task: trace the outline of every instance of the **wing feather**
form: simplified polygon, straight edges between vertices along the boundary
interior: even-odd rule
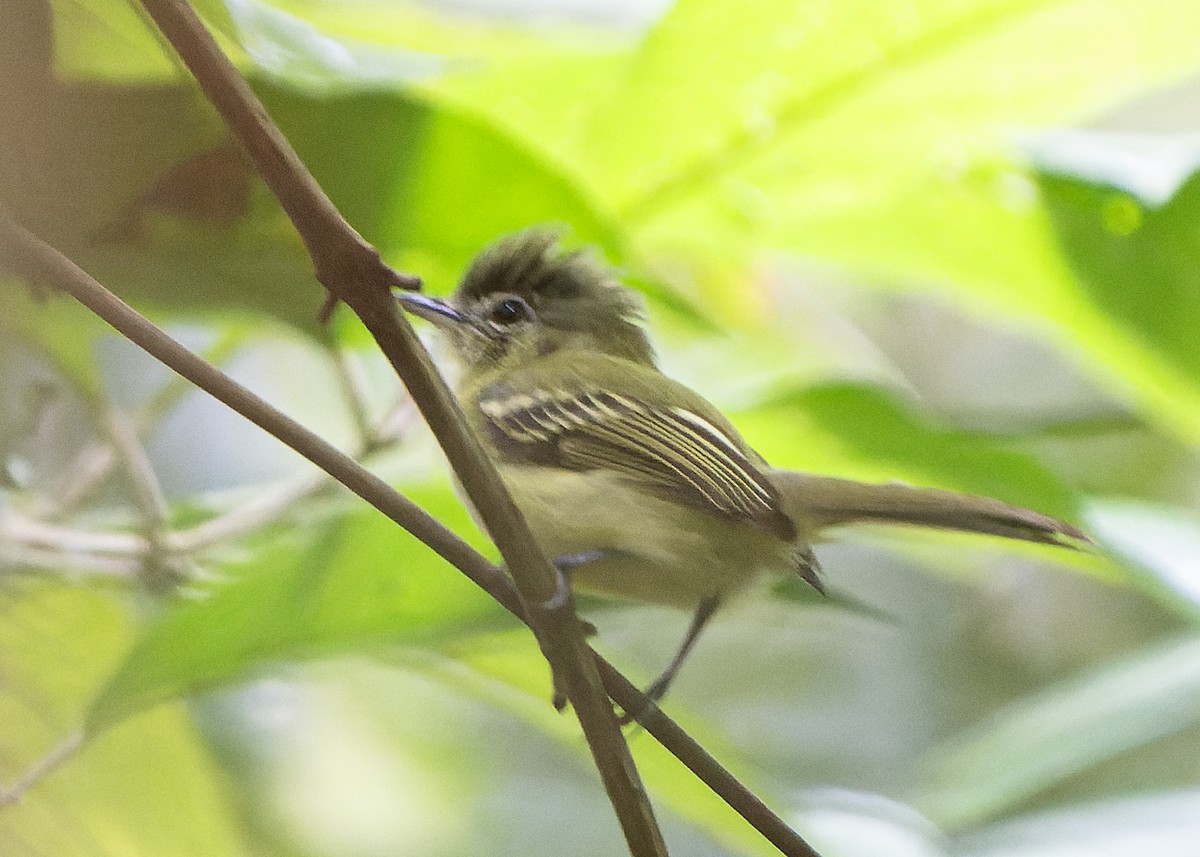
[[[794,524],[782,511],[778,493],[755,459],[722,429],[695,412],[679,406],[655,406],[637,398],[604,391],[570,393],[560,390],[540,390],[517,394],[498,389],[478,401],[501,456],[578,470],[605,469],[621,473],[672,499],[727,517],[746,520],[790,540],[795,534]]]

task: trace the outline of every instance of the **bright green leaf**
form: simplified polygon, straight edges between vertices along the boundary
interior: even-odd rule
[[[1200,10],[1166,1],[1082,0],[1073,3],[930,0],[898,6],[869,2],[756,4],[752,9],[712,0],[684,0],[627,59],[609,56],[592,62],[597,75],[583,74],[579,95],[569,87],[528,85],[528,68],[492,65],[471,79],[437,84],[457,103],[467,103],[549,154],[610,208],[647,255],[684,255],[695,268],[740,269],[745,260],[778,248],[840,265],[874,282],[901,288],[931,288],[976,310],[999,311],[1088,354],[1087,367],[1165,427],[1191,442],[1200,439],[1200,385],[1172,355],[1160,353],[1111,317],[1066,265],[1027,171],[1014,163],[1016,133],[1086,117],[1148,88],[1178,79],[1196,67]],[[715,278],[710,290],[728,287],[728,275]],[[547,59],[541,74],[555,73]]]
[[[1200,250],[1200,179],[1193,177],[1179,186],[1164,205],[1150,206],[1110,185],[1070,179],[1060,174],[1041,177],[1041,194],[1069,259],[1091,301],[1132,338],[1143,343],[1165,363],[1178,367],[1192,385],[1200,376],[1200,350],[1196,346],[1196,332],[1200,325],[1200,270],[1195,263]]]
[[[356,647],[399,641],[427,641],[495,620],[499,613],[494,604],[463,576],[435,557],[424,545],[370,509],[304,531],[281,535],[254,548],[252,561],[224,570],[237,578],[194,602],[174,607],[147,631],[94,703],[88,720],[91,730],[100,730],[136,711],[162,701],[245,678],[252,669],[277,661],[317,656]],[[443,495],[440,511],[452,516],[453,501]]]
[[[193,733],[186,711],[174,706],[133,718],[65,760],[58,770],[31,788],[19,803],[0,809],[0,854],[52,854],[58,857],[141,857],[151,854],[161,857],[232,857],[245,854],[247,847],[222,776]],[[81,702],[119,658],[132,633],[129,611],[106,591],[12,577],[0,591],[0,673],[4,677],[0,685],[0,784],[6,786],[79,724]]]

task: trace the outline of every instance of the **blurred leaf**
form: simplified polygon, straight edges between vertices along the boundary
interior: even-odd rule
[[[143,307],[187,313],[247,311],[272,315],[313,333],[323,295],[298,237],[259,179],[249,180],[248,168],[192,84],[131,84],[61,83],[37,59],[26,57],[0,85],[12,97],[11,133],[0,135],[0,199],[30,227],[119,294]],[[527,148],[474,117],[429,104],[401,92],[351,85],[314,91],[306,73],[285,77],[250,77],[265,104],[320,183],[351,223],[390,258],[447,287],[479,249],[499,235],[541,221],[559,221],[574,228],[577,241],[603,244],[612,254],[618,244],[611,227],[576,186]],[[82,12],[78,24],[99,40],[110,37],[101,20]],[[135,58],[143,48],[125,45]]]
[[[177,78],[182,66],[143,8],[135,3],[117,3],[110,0],[53,0],[46,4],[51,8],[54,27],[55,74],[65,80],[104,80],[116,82],[147,81],[170,81]],[[225,37],[232,23],[222,0],[195,0],[191,5],[214,31],[223,50],[236,61],[243,59],[235,42]],[[32,0],[19,0],[28,5]]]
[[[1119,557],[1132,568],[1141,572],[1138,576],[1148,590],[1191,619],[1200,619],[1200,516],[1183,509],[1129,501],[1097,500],[1089,503],[1086,517],[1088,529],[1104,547]]]
[[[1190,637],[1171,641],[1118,661],[1104,664],[1071,681],[1059,683],[1032,697],[1014,703],[942,748],[933,758],[914,803],[940,826],[958,831],[1012,810],[1043,790],[1076,773],[1186,727],[1200,718],[1200,639]]]
[[[437,558],[424,545],[373,510],[364,510],[253,546],[249,560],[224,569],[237,577],[196,602],[175,607],[148,629],[93,704],[87,723],[94,733],[152,704],[245,678],[252,669],[277,661],[309,657],[385,642],[433,640],[497,620],[499,609],[462,575]],[[465,514],[448,493],[430,494],[439,517],[464,523]]]
[[[966,836],[955,842],[949,852],[954,857],[1122,857],[1133,854],[1153,855],[1157,857],[1193,857],[1200,837],[1200,792],[1194,790],[1127,796],[1083,806],[1016,817]]]
[[[1192,174],[1162,206],[1150,205],[1111,185],[1062,176],[1061,167],[1057,173],[1040,177],[1041,194],[1066,253],[1090,299],[1116,323],[1125,328],[1128,335],[1157,352],[1163,361],[1179,368],[1193,385],[1200,376],[1200,349],[1196,349],[1196,331],[1200,326],[1200,271],[1195,262],[1200,249],[1200,178]]]
[[[718,0],[684,0],[628,58],[596,57],[584,69],[579,93],[567,86],[534,87],[528,67],[495,66],[435,84],[436,88],[548,152],[605,204],[646,252],[686,259],[692,267],[740,271],[745,260],[779,248],[839,264],[873,282],[900,288],[932,288],[967,305],[1054,331],[1090,356],[1086,365],[1162,424],[1192,442],[1200,440],[1200,383],[1168,354],[1160,353],[1106,314],[1106,308],[1065,266],[1027,172],[1012,162],[1012,129],[1073,121],[1196,68],[1200,10],[1168,1],[1089,0],[1079,3],[924,0],[899,7],[873,3],[757,3],[752,10]],[[727,275],[712,278],[708,296],[735,315],[754,303],[730,294]],[[540,75],[554,77],[554,61],[546,59]]]
[[[1024,151],[1040,174],[1124,192],[1134,197],[1144,207],[1154,209],[1167,204],[1200,168],[1200,135],[1192,133],[1157,134],[1087,129],[1044,132],[1025,143]],[[1114,197],[1105,220],[1110,231],[1118,235],[1140,226],[1139,212],[1121,204],[1120,197]]]
[[[879,202],[923,185],[941,207],[963,192],[1002,203],[986,172],[977,187],[956,187],[974,171],[973,161],[994,164],[1003,129],[1016,123],[1043,123],[1094,110],[1196,66],[1191,44],[1200,16],[1163,0],[1149,5],[1093,0],[1064,8],[1049,2],[952,2],[928,0],[894,9],[879,3],[759,3],[751,10],[717,0],[680,1],[636,51],[591,58],[605,87],[522,86],[530,71],[521,65],[491,64],[438,84],[442,91],[516,130],[568,163],[622,213],[673,218],[676,210],[695,204],[738,216],[738,197],[750,204],[757,195],[769,213],[785,214],[772,200],[781,199],[804,218],[718,217],[725,230],[678,237],[694,248],[707,236],[751,229],[755,240],[777,245],[763,229],[782,232],[819,255],[828,255],[817,236],[803,237],[812,226],[831,232],[852,224],[883,226],[886,247],[896,247],[889,234],[910,230],[905,221],[879,220],[896,206],[854,205],[861,197]],[[770,181],[758,188],[745,178],[770,166]],[[557,57],[540,57],[542,78],[552,77]],[[591,105],[575,123],[562,124],[562,115],[578,115],[581,100]],[[923,256],[937,236],[917,234]],[[875,242],[866,242],[857,252],[872,252]]]
[[[722,26],[718,4],[684,3],[646,48],[622,120],[607,115],[591,129],[638,126],[655,148],[641,151],[631,137],[624,147],[599,132],[587,138],[606,185],[620,171],[642,179],[617,206],[622,218],[644,230],[645,243],[708,254],[751,253],[764,246],[784,247],[847,265],[894,284],[933,283],[976,307],[998,307],[1013,317],[1044,319],[1090,353],[1092,365],[1118,380],[1155,419],[1192,441],[1200,440],[1200,385],[1178,363],[1144,346],[1142,338],[1114,325],[1104,305],[1072,279],[1050,244],[1034,188],[1003,152],[1005,126],[1065,120],[1132,94],[1134,87],[1171,79],[1197,63],[1193,47],[1200,16],[1180,17],[1178,4],[1135,4],[1102,1],[1065,7],[1042,3],[926,4],[901,20],[850,5],[800,7],[817,22],[759,8],[767,35],[739,23]],[[722,37],[721,61],[704,91],[719,103],[677,98],[678,73],[689,46],[710,43],[717,27],[735,38]],[[686,127],[694,156],[679,134]],[[693,110],[714,118],[698,122]]]
[[[777,166],[762,193],[815,221],[845,213],[860,221],[878,214],[849,209],[855,191],[890,195],[913,182],[941,185],[959,156],[970,162],[997,149],[998,130],[1007,124],[1055,121],[1119,100],[1158,80],[1169,80],[1196,66],[1192,42],[1200,26],[1200,15],[1166,2],[1145,4],[1096,0],[1062,8],[1050,2],[955,2],[924,0],[901,9],[870,2],[830,4],[758,3],[752,11],[715,0],[692,0],[678,4],[630,61],[621,88],[594,112],[586,134],[573,141],[620,211],[652,218],[692,199],[718,209],[732,201],[716,193],[724,181],[744,181]],[[753,225],[818,246],[814,237],[803,237],[808,224],[772,219]],[[695,63],[700,46],[719,44],[722,48],[703,65]],[[817,205],[794,205],[802,198],[835,189]],[[880,224],[896,231],[905,223]],[[682,87],[694,97],[678,98]]]
[[[149,854],[172,857],[202,854],[223,857],[247,853],[238,824],[239,813],[229,804],[222,777],[195,738],[184,710],[166,708],[134,719],[97,740],[28,792],[20,803],[0,810],[0,852],[6,855],[51,854],[61,857],[142,857]],[[0,591],[0,711],[0,782],[6,785],[79,723],[81,701],[118,659],[131,634],[126,609],[107,593],[63,585],[8,579]]]

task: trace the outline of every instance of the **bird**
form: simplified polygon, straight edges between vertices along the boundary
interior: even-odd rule
[[[764,573],[794,574],[823,594],[823,574],[813,546],[826,531],[849,524],[883,523],[985,534],[1076,549],[1088,543],[1087,535],[1066,521],[991,498],[896,483],[874,484],[771,467],[713,404],[658,369],[639,294],[587,249],[564,250],[557,228],[533,227],[503,237],[477,255],[449,300],[407,290],[396,294],[401,307],[439,327],[458,370],[454,392],[469,424],[495,466],[540,548],[569,578],[571,589],[614,599],[674,606],[692,612],[691,624],[675,656],[644,693],[654,703],[662,698],[705,626],[722,605]]]

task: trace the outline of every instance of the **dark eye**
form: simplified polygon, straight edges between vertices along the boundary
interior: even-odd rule
[[[533,310],[526,301],[518,297],[507,297],[497,303],[493,308],[491,314],[491,320],[498,324],[505,325],[510,325],[519,321],[533,319]]]

